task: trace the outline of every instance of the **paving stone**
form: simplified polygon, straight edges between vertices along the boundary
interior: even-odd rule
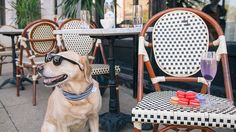
[[[43,99],[45,100],[40,100],[37,105],[38,106],[33,106],[31,105],[33,104],[29,103],[18,105],[6,107],[6,108],[9,112],[10,116],[11,114],[12,119],[15,123],[15,124],[19,130],[19,132],[39,132],[42,124],[43,122],[45,111],[46,111],[47,99]]]
[[[4,108],[0,108],[0,132],[17,132],[17,131],[10,119],[7,113]]]

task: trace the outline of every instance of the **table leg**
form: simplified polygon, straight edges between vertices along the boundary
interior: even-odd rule
[[[119,104],[118,95],[116,89],[115,72],[115,68],[113,56],[113,49],[114,39],[109,39],[109,59],[110,71],[110,75],[109,82],[108,82],[110,89],[109,108],[109,112],[100,115],[99,124],[100,122],[100,127],[108,130],[108,132],[116,132],[120,129],[124,127],[127,123],[131,122],[131,117],[130,115],[119,112]]]
[[[133,61],[134,59],[133,66],[133,98],[136,98],[137,96],[137,78],[138,72],[137,74],[138,70],[138,67],[137,69],[138,65],[138,35],[135,35],[133,38]]]
[[[13,74],[12,78],[10,78],[6,80],[0,85],[0,89],[4,86],[9,83],[12,84],[16,84],[16,66],[15,59],[16,55],[15,50],[15,45],[13,44],[15,44],[14,40],[15,36],[13,35],[9,36],[11,37],[12,53],[12,62],[13,70]]]
[[[0,89],[4,86],[9,83],[10,84],[16,85],[16,56],[15,47],[15,43],[14,41],[15,35],[12,35],[10,36],[11,38],[12,54],[12,65],[13,69],[12,67],[13,71],[12,74],[12,78],[10,78],[6,80],[0,85]],[[27,78],[22,77],[21,81],[20,82],[21,90],[24,90],[24,87],[22,83],[25,81],[31,82],[32,84],[32,81]]]

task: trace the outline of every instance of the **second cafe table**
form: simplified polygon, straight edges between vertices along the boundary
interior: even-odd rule
[[[72,33],[84,35],[88,35],[95,38],[106,39],[109,41],[109,57],[108,59],[110,67],[110,74],[109,83],[110,91],[109,108],[109,112],[105,113],[100,116],[100,123],[102,127],[107,129],[110,132],[115,132],[119,129],[123,127],[129,122],[131,122],[130,117],[131,116],[120,112],[119,109],[119,101],[116,92],[116,87],[115,74],[114,67],[115,67],[113,55],[113,47],[115,39],[126,38],[131,37],[133,38],[134,50],[135,55],[133,55],[134,57],[134,61],[133,68],[134,72],[133,79],[133,91],[134,97],[136,96],[137,82],[137,58],[138,52],[137,54],[138,44],[138,36],[141,30],[141,28],[118,28],[104,29],[100,28],[102,29],[73,29],[55,30],[54,33],[58,35],[63,34]],[[153,29],[151,28],[147,30],[150,32]]]
[[[15,86],[16,82],[16,59],[17,55],[16,57],[15,41],[15,37],[20,36],[23,31],[23,29],[13,29],[9,30],[0,30],[0,34],[4,34],[3,35],[11,37],[11,41],[12,53],[12,67],[13,69],[12,74],[13,72],[12,78],[10,78],[2,82],[1,86],[0,84],[0,89],[4,86],[9,83],[12,84],[14,84]],[[21,89],[22,90],[24,90],[23,81],[33,82],[27,78],[23,77],[20,83]],[[19,96],[18,93],[17,91],[17,96]]]

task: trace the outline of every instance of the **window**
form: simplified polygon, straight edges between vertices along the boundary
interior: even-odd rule
[[[119,27],[127,27],[132,26],[132,12],[133,4],[133,0],[117,0],[117,8],[116,6],[117,12],[117,20],[116,20]],[[139,0],[139,4],[142,5],[143,11],[143,22],[145,23],[149,18],[149,0]]]
[[[218,22],[221,26],[225,33],[226,39],[226,41],[236,41],[236,4],[235,0],[197,0],[199,1],[193,0],[167,0],[167,6],[168,8],[177,7],[186,7],[195,8],[201,10],[202,10],[207,13],[214,18],[217,19]],[[215,12],[211,9],[213,8],[209,8],[209,4],[212,2],[216,2],[220,8],[218,9],[217,13],[213,13]],[[165,4],[164,2],[163,4]]]
[[[226,40],[229,41],[236,41],[236,4],[235,0],[228,0],[225,2],[225,6],[227,10],[226,19],[226,26],[225,30]]]

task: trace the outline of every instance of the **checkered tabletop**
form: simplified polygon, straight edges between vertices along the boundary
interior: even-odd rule
[[[216,102],[214,106],[216,106],[211,111],[207,111],[203,109],[199,108],[184,108],[180,107],[170,104],[170,102],[169,101],[171,97],[176,95],[176,91],[163,91],[161,92],[156,92],[148,94],[144,97],[142,101],[138,103],[136,107],[132,109],[132,121],[135,122],[159,123],[165,124],[188,125],[189,125],[212,127],[213,127],[236,128],[236,107],[232,105],[229,106],[231,107],[226,107],[222,106],[222,104],[227,104],[227,99],[209,95],[210,100],[212,100]],[[217,105],[220,105],[218,108]],[[208,95],[204,95],[207,97]]]

